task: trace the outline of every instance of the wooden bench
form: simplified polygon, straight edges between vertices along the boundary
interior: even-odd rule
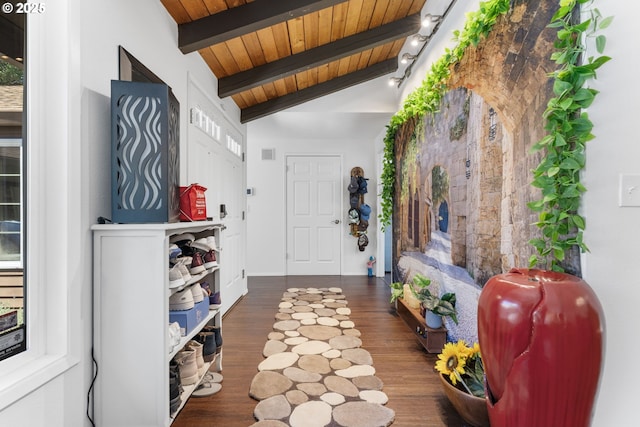
[[[446,342],[447,329],[443,327],[436,329],[431,328],[426,326],[424,317],[420,315],[419,310],[407,306],[404,302],[402,298],[398,298],[396,309],[398,316],[404,320],[404,321],[414,333],[419,341],[428,353],[440,353]]]

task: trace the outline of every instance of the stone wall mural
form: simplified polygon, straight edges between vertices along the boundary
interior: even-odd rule
[[[544,135],[543,113],[552,94],[552,82],[548,75],[556,66],[550,59],[555,37],[554,30],[546,27],[558,6],[555,0],[528,1],[514,0],[511,11],[497,22],[490,35],[475,48],[469,48],[464,57],[454,68],[438,113],[409,121],[396,135],[396,182],[393,219],[395,280],[410,281],[413,274],[420,273],[432,278],[441,292],[456,292],[461,307],[460,294],[470,291],[473,300],[488,278],[514,267],[527,267],[529,258],[534,252],[528,241],[537,236],[536,215],[527,208],[527,202],[538,198],[538,190],[530,186],[532,169],[540,162],[539,154],[530,154],[530,147]],[[452,325],[450,321],[446,325],[456,338],[472,339],[463,329],[475,330],[474,312],[467,317],[470,324]],[[571,255],[565,267],[568,272],[579,273],[578,253]],[[469,285],[462,291],[457,282]]]

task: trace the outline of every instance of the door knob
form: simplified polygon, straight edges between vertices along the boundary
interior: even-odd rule
[[[340,220],[338,219],[333,220],[335,221],[331,221],[335,224],[339,224],[340,222]]]

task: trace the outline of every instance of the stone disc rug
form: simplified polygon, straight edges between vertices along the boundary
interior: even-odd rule
[[[252,380],[249,395],[259,401],[254,410],[254,416],[258,421],[250,427],[386,427],[393,423],[396,413],[385,406],[388,399],[382,388],[382,381],[376,376],[371,354],[361,347],[360,333],[351,320],[347,301],[340,288],[290,288],[283,294],[273,328],[263,349],[264,360],[258,367],[258,372]]]

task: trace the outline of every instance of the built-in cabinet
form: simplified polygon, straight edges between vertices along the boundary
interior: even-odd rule
[[[221,325],[220,309],[209,310],[196,327],[183,336],[179,345],[171,348],[169,338],[169,298],[173,291],[169,287],[169,248],[171,236],[190,232],[197,238],[214,235],[219,245],[223,226],[215,222],[201,221],[189,223],[141,224],[106,224],[93,226],[94,244],[94,342],[93,347],[96,369],[94,392],[94,420],[98,427],[149,427],[168,426],[174,421],[170,409],[169,382],[169,362],[177,352],[207,324]],[[203,278],[216,290],[220,290],[220,268],[224,268],[223,256],[218,256],[219,267]],[[186,402],[195,386],[186,386],[183,393],[181,407]],[[217,370],[221,369],[221,354],[215,361]]]

